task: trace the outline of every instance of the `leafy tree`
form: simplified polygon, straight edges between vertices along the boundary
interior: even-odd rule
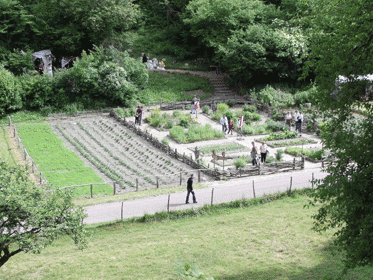
[[[20,87],[15,76],[11,72],[7,70],[0,64],[0,115],[10,111],[20,109],[22,106],[22,102],[20,94]]]
[[[314,201],[323,203],[315,217],[315,229],[321,231],[331,228],[336,228],[335,243],[345,255],[345,264],[346,268],[373,264],[373,153],[372,145],[373,141],[373,116],[372,105],[368,98],[366,89],[372,85],[358,75],[365,75],[373,73],[373,21],[372,2],[368,0],[332,0],[330,1],[315,1],[314,23],[318,28],[314,33],[312,49],[314,57],[309,66],[316,69],[316,80],[318,87],[317,99],[319,108],[323,111],[327,121],[324,126],[323,140],[325,149],[330,149],[335,161],[327,169],[328,175],[321,183],[313,194]],[[358,120],[352,115],[352,110],[358,106],[366,109],[367,116]],[[340,75],[347,77],[351,81],[342,84],[336,88],[336,80]]]
[[[64,234],[69,234],[81,250],[85,244],[85,232],[83,222],[84,214],[83,209],[75,208],[72,202],[72,192],[59,190],[53,191],[49,191],[41,187],[36,186],[30,180],[27,173],[24,168],[20,166],[10,167],[4,162],[0,162],[0,267],[6,263],[11,257],[21,252],[29,252],[38,253],[57,238]]]

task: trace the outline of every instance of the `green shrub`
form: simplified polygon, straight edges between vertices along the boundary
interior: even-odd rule
[[[278,107],[282,108],[287,107],[294,105],[294,100],[293,96],[289,93],[284,92],[280,90],[272,88],[272,87],[268,85],[258,93],[258,97],[262,102],[270,105],[274,107]]]
[[[222,113],[226,112],[227,110],[228,112],[229,106],[227,104],[223,103],[218,103],[217,106],[217,111],[221,112]]]
[[[165,138],[163,138],[161,142],[166,145],[168,146],[169,144],[169,140]]]
[[[206,105],[207,106],[202,107],[202,112],[206,114],[208,114],[210,109],[210,107]]]
[[[227,111],[224,112],[224,114],[228,119],[228,120],[233,118],[234,115],[232,111],[227,110]]]
[[[289,129],[289,127],[283,122],[276,122],[270,119],[267,119],[266,122],[267,128],[273,132],[282,131],[288,131]]]
[[[247,162],[243,159],[242,158],[238,158],[234,163],[234,167],[235,165],[236,169],[243,168],[247,166]]]
[[[263,141],[270,141],[277,140],[288,139],[297,138],[299,135],[297,131],[292,131],[294,132],[288,131],[285,131],[281,132],[275,132],[270,134],[269,136],[261,138],[260,140]]]
[[[248,112],[254,113],[257,109],[255,105],[246,105],[246,103],[243,107],[243,111]]]
[[[229,100],[228,99],[227,104],[229,107],[234,107],[236,104],[237,103],[236,100]]]
[[[276,152],[275,157],[276,155],[276,159],[277,161],[281,161],[283,157],[284,151],[282,149],[278,149]]]
[[[268,157],[267,157],[265,161],[267,163],[271,163],[276,161],[276,159],[272,156]]]
[[[40,111],[42,116],[48,116],[53,112],[54,108],[50,106],[47,106],[40,109]]]
[[[190,127],[189,126],[189,122],[187,120],[183,119],[181,119],[179,125],[180,126],[186,128]]]
[[[173,116],[176,118],[180,117],[181,113],[179,110],[175,110],[174,112],[173,110]]]
[[[285,119],[284,116],[284,115],[281,110],[275,109],[274,109],[271,114],[271,118],[276,121],[283,121]]]
[[[299,105],[298,106],[302,104],[312,102],[313,97],[316,95],[317,90],[315,86],[314,86],[306,91],[299,92],[294,95],[294,98],[295,104]]]
[[[9,71],[5,69],[0,64],[0,116],[7,112],[16,110],[22,108],[22,101],[20,93],[20,87],[15,76]]]

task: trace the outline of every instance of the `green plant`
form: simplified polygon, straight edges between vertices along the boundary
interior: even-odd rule
[[[267,163],[271,163],[276,161],[276,159],[272,156],[268,157],[267,157],[265,162]]]
[[[161,142],[166,145],[168,146],[169,144],[169,140],[167,138],[163,138]]]
[[[226,103],[218,103],[217,106],[217,111],[221,112],[222,113],[226,113],[224,112],[228,111],[229,107]]]
[[[173,112],[173,116],[176,118],[180,117],[181,113],[179,110],[174,110]]]
[[[292,95],[283,91],[278,89],[274,89],[274,88],[268,85],[258,93],[258,95],[259,99],[264,103],[268,104],[274,107],[281,107],[279,108],[288,107],[294,105],[294,99]]]
[[[292,131],[294,132],[288,131],[284,131],[282,132],[275,132],[270,134],[269,136],[261,138],[260,140],[263,141],[269,141],[285,139],[297,138],[299,135],[297,131]]]
[[[234,107],[236,104],[237,103],[236,100],[229,100],[228,99],[227,104],[229,107]]]
[[[242,158],[238,158],[234,163],[234,166],[237,168],[235,169],[243,168],[247,166],[247,162]]]
[[[243,107],[243,111],[248,112],[254,113],[257,109],[255,105],[249,105],[245,104]]]
[[[203,106],[202,108],[202,112],[206,114],[208,114],[210,109],[210,107],[206,105],[207,106]]]
[[[284,115],[281,110],[275,108],[272,112],[271,114],[271,118],[276,121],[283,121],[284,119]]]
[[[277,161],[281,161],[283,157],[284,151],[281,149],[277,149],[275,155]]]

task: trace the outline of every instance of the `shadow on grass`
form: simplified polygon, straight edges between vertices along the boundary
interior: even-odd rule
[[[350,270],[344,275],[342,271],[343,271],[344,266],[342,262],[342,255],[334,249],[332,244],[324,243],[326,244],[322,248],[318,249],[318,254],[321,260],[325,260],[318,265],[311,267],[305,267],[295,263],[286,264],[286,267],[280,267],[280,264],[275,265],[269,269],[249,269],[245,272],[239,274],[223,276],[214,276],[214,280],[242,280],[259,279],[257,280],[266,279],[278,279],[301,280],[307,279],[324,280],[345,280],[350,279],[373,280],[373,267],[363,267]]]

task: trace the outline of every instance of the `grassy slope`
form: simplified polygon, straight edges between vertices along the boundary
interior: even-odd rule
[[[198,217],[159,222],[116,224],[91,228],[92,234],[88,248],[83,251],[78,251],[69,238],[61,238],[39,255],[26,254],[22,253],[15,256],[0,270],[0,279],[163,279],[179,279],[173,275],[176,260],[181,260],[187,263],[197,263],[200,269],[207,275],[213,276],[215,280],[262,279],[324,279],[333,279],[341,274],[342,265],[339,255],[333,256],[330,244],[332,232],[320,235],[311,230],[312,224],[310,217],[317,210],[302,207],[307,202],[306,197],[287,198],[263,205],[240,209],[222,210]],[[371,279],[373,269],[365,268],[352,270],[344,279]]]
[[[10,147],[9,138],[4,128],[2,126],[0,129],[0,160],[1,160],[9,164],[10,165],[15,165],[18,163],[13,152],[11,150],[13,149]]]
[[[17,126],[18,132],[24,146],[37,165],[39,170],[42,171],[47,180],[55,187],[62,187],[72,185],[76,185],[92,183],[99,183],[104,181],[89,167],[86,167],[78,155],[66,148],[63,142],[58,136],[54,134],[49,125],[50,124],[25,124]],[[112,194],[112,188],[107,185],[98,185],[93,188],[95,194],[100,193]],[[82,195],[86,195],[90,193],[89,185],[86,187],[76,188],[75,193],[77,196]]]
[[[156,72],[152,71],[154,72],[149,72],[149,81],[147,89],[140,92],[138,96],[140,102],[147,104],[147,102],[152,101],[157,101],[162,98],[163,102],[171,102],[175,99],[177,101],[181,101],[186,98],[185,91],[191,91],[201,89],[206,96],[199,96],[201,99],[209,97],[209,92],[214,91],[212,86],[207,79],[200,77],[195,77],[191,75],[184,74],[178,73],[170,73]],[[187,96],[188,99],[191,100],[193,96]]]

